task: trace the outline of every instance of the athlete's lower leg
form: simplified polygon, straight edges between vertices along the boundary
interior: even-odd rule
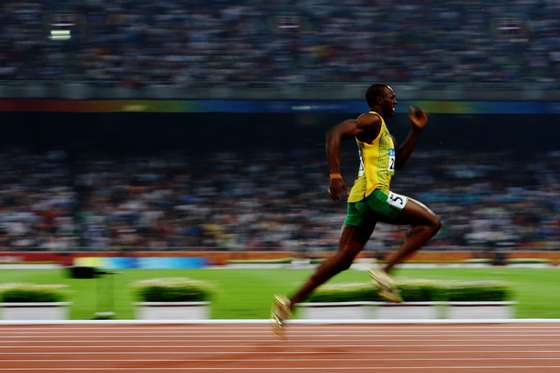
[[[396,252],[390,254],[386,261],[384,268],[385,273],[390,273],[394,267],[394,266],[403,261],[414,253],[427,243],[438,231],[441,225],[432,225],[434,226],[427,225],[417,226],[413,226],[409,232],[408,232],[405,240]]]
[[[424,205],[410,198],[401,216],[397,220],[396,224],[408,224],[412,226],[411,230],[408,233],[406,238],[397,251],[389,255],[383,268],[385,272],[389,273],[393,270],[394,266],[406,259],[427,243],[431,238],[437,234],[441,227],[441,218]]]
[[[304,285],[289,298],[290,302],[290,308],[293,309],[296,304],[301,302],[307,298],[315,289],[326,282],[335,275],[349,268],[357,255],[364,247],[376,224],[372,223],[369,227],[357,227],[345,225],[341,235],[338,251],[330,256],[318,267],[313,275],[308,279]]]
[[[356,255],[361,251],[362,247],[357,247],[353,248],[349,247],[341,250],[335,253],[329,257],[317,268],[315,272],[297,292],[290,297],[290,307],[292,310],[294,306],[304,300],[318,287],[326,282],[335,275],[349,268],[351,265]]]

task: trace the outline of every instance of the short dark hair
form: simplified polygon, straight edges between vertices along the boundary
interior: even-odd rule
[[[384,84],[376,83],[369,86],[369,87],[366,92],[365,97],[366,100],[370,108],[377,103],[376,102],[376,98],[380,97],[384,98],[384,91],[388,86],[388,84]]]

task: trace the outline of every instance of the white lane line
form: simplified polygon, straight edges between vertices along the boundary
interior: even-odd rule
[[[468,329],[491,330],[495,329],[506,330],[526,330],[541,329],[545,330],[556,329],[560,329],[560,323],[552,325],[522,325],[490,323],[481,325],[463,325],[458,322],[457,325],[433,324],[425,324],[421,325],[404,323],[400,324],[384,324],[378,325],[365,323],[360,325],[352,324],[335,324],[313,325],[292,324],[286,323],[290,327],[302,330],[360,330],[364,328],[371,330],[426,330],[432,328],[436,328],[439,330],[461,330]],[[162,325],[137,325],[133,326],[114,324],[105,324],[88,326],[60,325],[45,324],[40,326],[18,325],[11,325],[9,326],[0,324],[0,330],[18,330],[22,328],[26,330],[40,330],[51,329],[74,330],[84,331],[85,330],[128,330],[132,331],[153,330],[172,330],[213,331],[220,330],[257,331],[266,330],[271,323],[256,326],[248,325],[243,326],[237,325],[209,325],[205,326],[180,324],[172,325],[160,324]]]
[[[73,345],[51,345],[47,346],[32,344],[31,345],[13,346],[0,346],[0,349],[21,349],[36,348],[47,349],[70,348],[76,349],[83,348],[187,348],[191,349],[198,348],[231,348],[239,346],[225,345],[134,345],[111,345],[107,344],[91,345],[83,345],[79,346]],[[270,348],[314,348],[318,347],[325,348],[343,348],[366,347],[373,347],[377,348],[388,347],[419,347],[418,343],[414,344],[335,344],[315,346],[308,344],[287,344],[280,342],[272,342],[276,345],[269,345],[249,346],[247,347]],[[495,347],[496,343],[490,344],[464,344],[466,343],[452,344],[446,343],[442,344],[422,343],[420,347]],[[558,343],[521,343],[517,344],[500,344],[501,347],[551,347],[558,346]]]
[[[363,325],[367,324],[376,325],[407,324],[421,325],[430,324],[436,324],[440,325],[451,324],[560,324],[560,319],[546,318],[518,318],[516,319],[405,319],[379,319],[367,320],[345,319],[312,319],[302,320],[294,319],[287,322],[291,325],[324,325],[328,324],[347,325]],[[187,320],[182,319],[172,320],[148,320],[124,319],[122,320],[6,320],[0,321],[0,325],[105,325],[109,324],[124,325],[139,325],[156,324],[160,325],[171,324],[196,325],[221,325],[225,324],[242,325],[256,325],[269,324],[271,319],[221,319]]]
[[[91,333],[87,331],[57,332],[55,331],[51,332],[47,331],[40,333],[7,333],[0,330],[0,336],[4,338],[18,338],[25,339],[53,337],[54,338],[72,337],[77,335],[95,338],[97,337],[106,338],[140,338],[144,337],[177,338],[191,338],[195,339],[204,338],[253,338],[264,337],[275,335],[271,329],[258,333],[250,333],[241,331],[237,332],[206,332],[196,333],[184,332],[168,333],[164,332],[120,333],[118,331],[103,333]],[[380,332],[373,330],[351,331],[345,332],[329,331],[324,333],[313,331],[297,331],[286,328],[284,335],[296,337],[365,337],[369,336],[384,337],[467,337],[509,337],[513,338],[530,337],[560,337],[560,333],[552,333],[533,332],[529,331],[514,333],[504,333],[497,331],[482,333],[474,331],[460,331],[440,333],[436,331],[427,331],[423,333],[395,333],[391,331],[384,331]]]
[[[0,324],[0,329],[13,330],[18,330],[22,328],[29,330],[42,330],[46,328],[53,329],[76,330],[110,330],[114,329],[125,330],[175,330],[179,329],[190,330],[219,330],[224,329],[247,330],[262,330],[267,329],[271,322],[260,325],[221,324],[211,325],[183,324],[179,323],[173,324],[152,324],[138,325],[116,324],[112,323],[92,325],[52,324],[32,324],[28,325],[16,324],[10,325],[4,324]],[[459,322],[452,324],[440,324],[436,323],[430,324],[408,324],[404,323],[398,324],[371,324],[367,323],[359,324],[346,324],[342,323],[338,324],[288,324],[292,328],[307,330],[317,329],[322,330],[326,328],[331,329],[341,329],[345,330],[352,329],[359,330],[363,328],[374,329],[385,329],[424,330],[435,327],[441,330],[472,329],[508,329],[513,330],[542,329],[547,330],[551,328],[560,328],[560,323],[548,324],[504,324],[496,323],[462,324]]]
[[[181,351],[177,352],[157,351],[144,351],[102,352],[73,352],[73,355],[138,355],[140,354],[144,356],[149,355],[217,355],[249,354],[283,355],[322,355],[326,354],[331,355],[335,354],[354,355],[361,355],[366,354],[371,355],[378,354],[383,355],[396,354],[400,355],[415,354],[425,354],[433,352],[423,350],[393,351],[342,351],[338,352],[328,351],[295,351],[291,352],[283,351],[274,352],[266,351],[244,351],[227,351],[205,352]],[[445,351],[446,354],[480,353],[489,354],[525,353],[536,354],[559,354],[560,350],[524,350],[469,350]],[[0,355],[61,355],[68,355],[68,352],[0,352]]]
[[[551,332],[547,333],[538,332],[536,333],[528,333],[525,331],[513,332],[491,331],[486,332],[472,331],[443,331],[431,330],[424,332],[394,332],[389,333],[385,330],[381,333],[371,330],[349,331],[348,332],[342,331],[335,333],[331,331],[319,332],[295,331],[288,328],[285,333],[291,336],[305,337],[309,336],[326,337],[340,337],[338,336],[353,337],[368,336],[373,335],[377,337],[391,337],[395,336],[416,337],[438,337],[457,336],[488,337],[489,335],[494,336],[513,337],[517,336],[530,337],[560,337],[560,333]],[[242,338],[246,337],[249,338],[273,334],[271,330],[255,333],[239,331],[231,332],[219,331],[200,333],[195,333],[180,331],[172,331],[155,333],[143,332],[122,332],[115,330],[116,331],[96,332],[86,332],[80,335],[87,335],[93,337],[135,337],[173,337],[180,336],[198,338],[202,336],[221,338],[225,335],[233,334],[237,337]],[[27,332],[23,331],[15,332],[2,332],[0,329],[1,336],[13,338],[33,338],[51,336],[61,337],[68,336],[76,336],[76,332],[55,331]]]
[[[72,362],[83,363],[94,363],[98,362],[107,363],[134,362],[144,363],[147,362],[182,362],[186,363],[195,362],[276,362],[280,361],[285,362],[286,358],[270,359],[244,359],[236,359],[80,359],[70,360],[66,359],[58,360],[43,359],[39,360],[0,360],[1,362],[20,363],[68,363]],[[339,358],[335,359],[331,358],[319,358],[315,359],[297,358],[290,358],[289,361],[308,362],[321,361],[319,362],[342,361],[379,362],[383,361],[387,362],[402,361],[484,361],[495,360],[499,361],[518,360],[542,360],[549,361],[560,360],[560,357],[508,357],[486,358],[469,358],[471,357],[461,358],[456,358]]]
[[[410,323],[406,320],[395,319],[391,320],[360,319],[344,320],[303,320],[293,319],[286,322],[294,327],[305,328],[321,328],[325,326],[336,328],[358,328],[364,326],[375,328],[412,328],[423,329],[433,326],[444,328],[453,328],[457,327],[468,328],[494,328],[498,327],[519,328],[529,328],[536,327],[540,328],[559,327],[560,321],[545,323],[528,323],[510,322],[498,322],[490,320],[479,319],[477,323],[467,323],[460,319],[424,319],[424,323],[418,324]],[[0,328],[14,328],[23,327],[33,329],[48,327],[53,328],[69,328],[94,330],[100,326],[105,326],[109,328],[129,329],[133,330],[145,328],[204,328],[215,329],[227,327],[242,329],[261,329],[271,323],[270,319],[257,323],[231,322],[218,323],[214,322],[204,323],[187,320],[152,320],[141,323],[118,322],[120,320],[105,320],[93,323],[83,323],[77,321],[94,321],[92,320],[57,320],[60,322],[49,322],[49,320],[23,320],[10,323],[6,320],[0,320]],[[443,323],[438,320],[442,321],[447,320]]]
[[[59,336],[43,336],[31,338],[5,337],[0,339],[0,345],[16,343],[56,343],[61,344],[79,342],[89,342],[96,343],[101,342],[110,344],[127,343],[145,343],[149,344],[153,342],[174,343],[202,343],[209,344],[222,342],[227,343],[254,343],[279,342],[305,343],[309,342],[318,343],[324,343],[328,341],[335,341],[339,343],[354,342],[358,343],[371,342],[449,342],[488,342],[492,341],[509,343],[520,341],[531,343],[560,343],[560,336],[508,336],[490,335],[486,336],[470,335],[444,335],[440,336],[428,335],[379,335],[375,334],[367,335],[333,335],[329,336],[311,335],[304,335],[298,336],[287,333],[280,337],[271,333],[267,335],[242,337],[226,336],[206,337],[202,336],[198,338],[192,337],[170,336],[140,336],[134,337],[130,336],[110,337],[81,335]]]
[[[13,334],[0,331],[0,337],[7,339],[15,338],[22,339],[47,338],[72,338],[79,335],[84,337],[109,339],[118,338],[126,339],[149,338],[183,338],[195,340],[206,339],[220,339],[224,338],[233,339],[243,339],[266,338],[271,336],[275,336],[272,329],[257,333],[249,333],[241,331],[237,332],[218,332],[214,333],[210,332],[194,333],[187,332],[171,333],[152,333],[148,332],[132,334],[128,333],[111,332],[107,333],[90,333],[86,331],[77,331],[61,333],[54,332],[34,333],[25,333]],[[366,330],[354,332],[340,332],[332,331],[325,333],[310,331],[297,331],[286,329],[283,334],[288,337],[299,338],[361,338],[368,337],[391,338],[395,337],[406,338],[448,338],[452,337],[493,338],[510,338],[514,339],[527,337],[544,338],[556,338],[560,337],[560,333],[531,333],[530,331],[515,333],[505,333],[497,332],[480,333],[475,331],[471,332],[458,332],[440,333],[436,332],[416,333],[394,333],[390,331],[379,332]]]
[[[444,369],[446,370],[453,369],[543,369],[560,368],[560,365],[525,365],[521,366],[517,365],[493,365],[463,366],[460,365],[456,366],[409,366],[387,367],[356,367],[352,366],[344,367],[248,367],[194,367],[190,368],[176,367],[159,367],[147,368],[143,367],[133,368],[113,367],[107,368],[48,368],[44,367],[34,368],[0,368],[0,371],[30,371],[34,372],[41,371],[209,371],[222,371],[226,370],[243,371],[253,370],[264,371],[279,371],[302,370],[317,370],[324,372],[333,370],[340,371],[348,371],[365,370],[369,371],[392,370],[439,370]]]
[[[367,337],[388,337],[392,338],[396,337],[437,338],[448,338],[452,337],[459,338],[486,338],[490,337],[501,338],[511,338],[517,336],[506,335],[502,335],[494,333],[490,334],[464,334],[460,333],[456,334],[383,334],[374,333],[354,334],[296,334],[286,331],[285,335],[292,338],[306,339],[316,337],[322,339],[326,337],[342,337],[346,338]],[[193,338],[200,339],[201,334],[193,335],[175,334],[171,335],[167,335],[143,333],[139,335],[91,335],[81,334],[81,336],[92,338],[119,340],[126,338],[134,338],[135,340],[143,338],[152,339],[155,337],[160,339],[185,337],[179,339]],[[40,338],[66,338],[76,336],[76,333],[65,335],[53,335],[49,332],[44,335],[2,335],[2,338],[8,340],[24,340]],[[210,340],[223,340],[224,337],[228,338],[235,337],[234,340],[247,339],[254,339],[260,337],[266,337],[265,333],[253,336],[247,335],[230,336],[210,335],[203,338]],[[556,338],[560,337],[560,334],[523,334],[518,335],[524,338],[540,338],[545,337]],[[268,335],[273,335],[271,331]]]
[[[0,348],[4,348],[12,346],[22,347],[41,346],[45,343],[53,343],[64,344],[69,343],[76,344],[75,347],[82,347],[83,342],[94,345],[105,344],[113,344],[118,343],[126,346],[137,347],[136,343],[190,343],[194,342],[198,343],[194,347],[204,344],[220,343],[221,346],[229,347],[233,344],[248,345],[273,343],[277,346],[291,346],[292,343],[314,343],[321,347],[325,346],[324,343],[329,344],[338,343],[342,344],[365,343],[422,343],[427,342],[452,343],[471,342],[473,346],[478,346],[478,342],[493,343],[500,343],[511,342],[511,338],[470,338],[436,339],[421,338],[413,339],[385,338],[350,338],[346,339],[332,338],[324,340],[309,338],[303,338],[295,339],[287,338],[281,340],[272,336],[270,338],[262,339],[213,339],[199,338],[170,339],[148,338],[142,340],[134,339],[84,339],[80,338],[74,339],[24,340],[0,340]],[[514,346],[524,346],[540,342],[540,345],[560,346],[560,339],[557,338],[549,340],[541,338],[524,338],[521,344]]]
[[[147,342],[152,343],[185,342],[210,343],[214,342],[235,343],[273,343],[282,344],[294,342],[331,343],[335,341],[339,343],[364,342],[368,342],[381,341],[375,335],[370,338],[358,339],[353,338],[345,339],[335,338],[327,339],[300,338],[293,340],[289,338],[281,340],[272,336],[270,338],[262,339],[250,338],[252,339],[226,339],[222,338],[212,339],[203,338],[197,339],[183,338],[161,339],[152,338],[136,339],[84,339],[77,336],[76,339],[57,339],[39,340],[35,339],[31,340],[6,339],[0,340],[0,343],[24,343],[31,342],[35,345],[46,343],[143,343]],[[443,338],[438,342],[496,342],[511,341],[511,338],[493,338],[483,337],[479,338],[463,337],[465,338],[451,339]],[[425,342],[426,338],[407,339],[393,338],[384,338],[381,342],[403,342],[407,343],[420,342]],[[560,344],[560,340],[558,338],[548,341],[543,341],[543,338],[527,338],[523,337],[523,342],[543,342],[556,343]]]

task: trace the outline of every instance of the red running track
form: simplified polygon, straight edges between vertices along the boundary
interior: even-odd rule
[[[86,325],[0,325],[0,372],[119,372],[128,373],[151,372],[262,372],[270,373],[293,372],[323,373],[403,372],[448,372],[453,373],[476,372],[560,372],[560,324],[474,324],[470,325],[450,324],[416,325],[288,325],[284,338],[275,336],[268,326],[260,324],[147,325],[104,324]]]

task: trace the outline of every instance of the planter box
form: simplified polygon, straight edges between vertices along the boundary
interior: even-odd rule
[[[299,314],[299,319],[405,319],[436,319],[440,317],[443,302],[409,302],[399,303],[377,302],[319,302],[315,303],[304,303],[298,304]]]
[[[370,319],[374,318],[375,312],[375,306],[378,302],[317,302],[315,303],[302,303],[297,305],[299,311],[298,318],[303,319]]]
[[[176,319],[197,320],[209,319],[210,313],[210,302],[140,302],[135,304],[137,308],[137,319],[154,320],[172,320]]]
[[[485,302],[449,302],[447,310],[447,318],[452,319],[507,319],[514,318],[514,311],[513,307],[516,302],[506,301],[487,301]]]
[[[444,302],[407,302],[399,303],[377,302],[376,313],[375,319],[437,319],[440,315],[440,309]]]
[[[43,302],[39,303],[1,303],[2,315],[2,320],[64,320],[68,319],[68,310],[69,302]]]

